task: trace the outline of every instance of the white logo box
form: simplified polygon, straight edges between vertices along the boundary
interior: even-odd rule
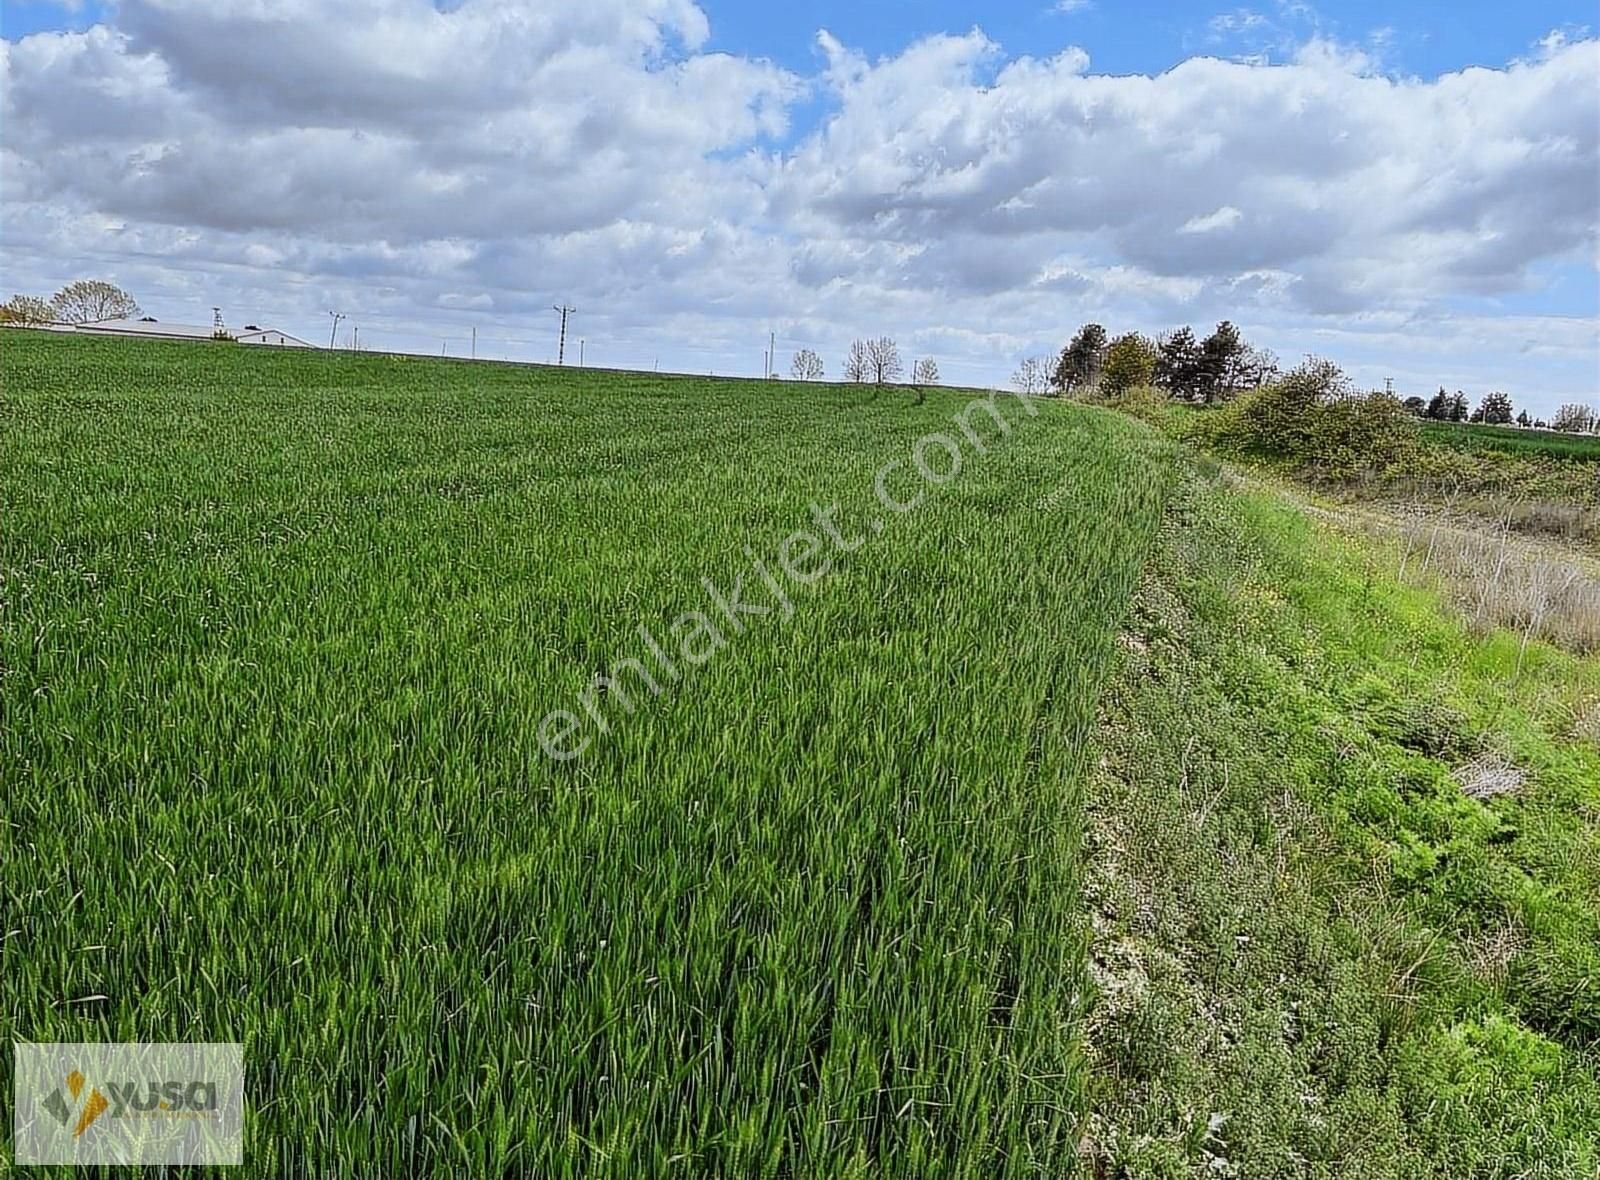
[[[31,1043],[15,1043],[13,1122],[14,1162],[19,1165],[237,1165],[242,1163],[244,1064],[241,1043]]]

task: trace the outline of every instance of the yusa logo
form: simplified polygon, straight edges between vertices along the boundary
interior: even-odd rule
[[[85,1087],[85,1076],[74,1068],[65,1079],[65,1093],[57,1087],[41,1104],[64,1127],[75,1120],[71,1136],[78,1138],[104,1114],[112,1118],[214,1117],[218,1107],[217,1088],[215,1082],[189,1081],[107,1082],[104,1093],[98,1086]]]

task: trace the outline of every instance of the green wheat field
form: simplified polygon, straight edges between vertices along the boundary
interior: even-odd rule
[[[1077,856],[1088,743],[1117,628],[1152,542],[1173,468],[1167,445],[1136,422],[1094,409],[1046,403],[1031,418],[1000,398],[1015,428],[964,450],[959,476],[923,485],[910,462],[917,439],[951,427],[973,392],[717,380],[8,332],[4,338],[0,657],[0,1040],[242,1040],[247,1057],[247,1158],[252,1175],[993,1176],[1068,1172],[1088,1083],[1076,1026],[1086,991]],[[657,696],[594,697],[596,677],[709,602],[702,578],[725,588],[811,520],[816,503],[860,543],[792,596],[793,618],[755,618]],[[540,722],[564,708],[584,722],[582,756],[558,762],[541,748]],[[922,503],[885,521],[873,480],[898,459],[889,487]],[[602,733],[577,703],[587,689],[609,722]]]
[[[1540,430],[1536,431],[1507,426],[1426,421],[1421,424],[1424,435],[1429,441],[1461,451],[1497,453],[1515,456],[1533,456],[1578,462],[1594,462],[1600,459],[1600,436]]]

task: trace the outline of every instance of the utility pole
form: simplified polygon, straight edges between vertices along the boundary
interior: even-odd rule
[[[585,363],[584,358],[585,342],[584,338],[580,338],[580,368],[584,367]]]
[[[1394,391],[1393,386],[1393,377],[1385,377],[1385,391],[1387,395],[1392,396]]]
[[[332,317],[332,326],[330,332],[330,339],[329,350],[334,349],[336,345],[336,335],[338,326],[341,320],[346,318],[344,314],[336,312],[330,310],[328,314]]]
[[[558,365],[564,364],[564,345],[567,328],[568,316],[577,309],[564,305],[553,306],[552,310],[557,311],[561,317],[558,347]]]
[[[770,379],[775,369],[775,332],[769,332],[769,348],[767,351],[767,368],[766,377]]]
[[[472,335],[471,350],[471,359],[475,360],[476,356],[476,328],[474,324],[471,330]]]
[[[353,326],[352,343],[352,351],[360,351],[359,340],[359,325]]]

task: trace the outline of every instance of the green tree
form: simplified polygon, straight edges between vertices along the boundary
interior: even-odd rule
[[[1242,396],[1212,418],[1206,428],[1218,444],[1250,454],[1287,459],[1302,467],[1336,479],[1348,479],[1368,471],[1389,469],[1405,461],[1416,445],[1416,421],[1401,401],[1385,393],[1354,397],[1348,379],[1333,362],[1309,357],[1306,362],[1280,379]]]
[[[1459,390],[1450,398],[1449,409],[1449,420],[1453,422],[1464,422],[1468,420],[1469,414],[1469,403],[1463,392]]]
[[[1428,404],[1425,415],[1428,419],[1443,421],[1449,419],[1451,400],[1442,385]]]
[[[1151,384],[1154,374],[1157,352],[1154,342],[1140,334],[1131,332],[1120,336],[1109,345],[1100,378],[1100,391],[1106,397],[1117,397],[1134,388]]]
[[[1484,423],[1490,425],[1509,425],[1513,419],[1513,406],[1509,397],[1504,392],[1494,391],[1485,395],[1479,409]]]
[[[1070,393],[1094,382],[1099,375],[1103,364],[1107,345],[1107,332],[1099,323],[1090,323],[1082,326],[1060,355],[1049,383],[1058,391],[1064,394]]]
[[[1199,400],[1207,404],[1230,397],[1241,385],[1241,369],[1245,356],[1245,346],[1236,327],[1230,321],[1222,321],[1200,345],[1195,393]]]
[[[1174,397],[1184,400],[1193,400],[1198,394],[1202,379],[1201,349],[1189,327],[1185,326],[1163,337],[1159,343],[1154,372],[1155,383]]]

